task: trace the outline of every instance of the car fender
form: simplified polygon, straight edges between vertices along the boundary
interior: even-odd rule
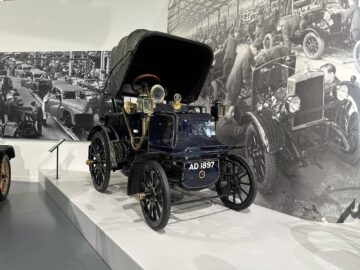
[[[161,160],[163,160],[159,154],[155,154],[146,153],[139,155],[134,159],[134,160],[131,165],[131,166],[128,178],[127,193],[128,195],[132,195],[136,194],[140,192],[141,178],[143,174],[143,168],[145,164],[148,160],[157,160],[162,166]]]
[[[114,129],[110,126],[97,125],[92,128],[87,138],[88,141],[91,141],[93,136],[96,132],[102,132],[103,134],[106,138],[108,142],[109,146],[110,157],[110,161],[112,166],[112,168],[117,168],[117,162],[113,144],[114,142],[119,140],[119,138],[117,134]]]
[[[251,124],[253,125],[259,136],[267,153],[272,154],[282,150],[285,146],[286,141],[284,132],[282,129],[273,118],[270,112],[264,111],[260,113],[247,112],[246,114],[250,119]]]
[[[309,27],[304,30],[304,38],[306,34],[310,32],[314,33],[316,35],[322,39],[323,39],[326,43],[329,35],[328,32],[327,32],[321,28],[317,26],[314,25]]]

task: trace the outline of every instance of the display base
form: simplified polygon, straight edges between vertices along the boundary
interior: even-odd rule
[[[360,228],[359,223],[347,224],[326,224],[307,221],[254,205],[242,212],[237,212],[227,209],[217,200],[210,200],[174,207],[168,224],[162,232],[154,232],[145,224],[139,203],[136,197],[126,196],[126,178],[119,173],[113,174],[108,193],[102,194],[94,190],[89,173],[83,172],[60,172],[60,180],[55,180],[55,171],[40,170],[39,179],[42,186],[94,248],[113,270],[122,269],[207,269],[258,269],[346,269],[360,269]],[[213,191],[207,190],[196,195],[206,196]]]

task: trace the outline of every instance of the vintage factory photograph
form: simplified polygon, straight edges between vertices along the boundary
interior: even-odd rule
[[[1,96],[0,103],[1,137],[8,138],[42,139],[55,140],[62,138],[69,140],[86,140],[89,130],[94,124],[99,122],[99,117],[110,109],[111,99],[105,95],[103,90],[106,78],[109,71],[109,53],[102,51],[75,51],[73,52],[30,52],[0,53],[0,74]]]
[[[234,152],[245,157],[253,169],[259,192],[255,203],[305,219],[327,222],[346,222],[360,218],[357,211],[360,200],[359,164],[360,156],[359,110],[360,106],[359,70],[360,44],[360,8],[357,0],[225,0],[214,1],[170,0],[168,7],[168,33],[205,43],[212,48],[214,56],[213,66],[198,100],[194,104],[204,106],[211,110],[215,106],[224,113],[217,123],[216,134],[221,142],[234,147]]]

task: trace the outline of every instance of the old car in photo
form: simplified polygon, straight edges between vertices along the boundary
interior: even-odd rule
[[[87,162],[95,189],[103,193],[107,189],[112,171],[120,170],[128,177],[127,186],[128,196],[137,194],[146,223],[154,230],[159,230],[165,227],[168,222],[172,206],[189,202],[188,200],[178,201],[174,196],[174,192],[198,191],[215,185],[216,195],[212,196],[203,194],[204,199],[219,198],[229,209],[242,210],[250,206],[256,196],[256,185],[249,167],[244,158],[229,154],[229,148],[218,141],[215,135],[215,122],[212,116],[202,108],[188,105],[197,99],[205,81],[213,59],[212,49],[204,44],[158,32],[143,30],[137,30],[121,40],[118,46],[112,50],[110,76],[106,88],[112,98],[113,112],[104,115],[102,124],[93,128],[88,137],[90,143]]]
[[[45,112],[47,117],[51,116],[56,118],[63,122],[63,124],[69,127],[74,127],[80,129],[88,129],[92,127],[94,123],[93,120],[93,115],[90,107],[86,98],[84,89],[79,86],[65,83],[52,83],[56,86],[54,86],[49,97],[45,101]]]
[[[33,67],[31,65],[23,63],[19,64],[16,64],[15,69],[14,77],[15,76],[23,78],[24,77],[28,77],[30,74],[31,70]]]
[[[279,163],[289,168],[294,165],[303,167],[313,164],[322,168],[321,162],[316,160],[316,156],[312,154],[324,149],[329,149],[340,159],[352,165],[358,164],[360,157],[360,142],[359,123],[360,91],[356,82],[350,81],[340,82],[330,90],[324,86],[324,73],[319,70],[304,69],[295,73],[296,58],[293,54],[275,59],[259,65],[253,69],[251,89],[244,89],[241,100],[245,112],[242,122],[246,131],[245,138],[246,156],[254,172],[254,176],[257,181],[259,191],[263,193],[270,192],[274,187]]]
[[[16,90],[11,90],[6,96],[6,107],[7,121],[1,124],[1,137],[16,138],[30,138],[34,139],[39,138],[42,134],[43,119],[43,115],[42,108],[40,103],[34,100],[29,105],[25,106],[24,103],[19,94]]]
[[[347,11],[341,8],[342,1],[337,0],[331,1],[312,1],[294,0],[294,5],[293,12],[284,16],[279,16],[277,20],[277,31],[267,33],[264,38],[264,47],[268,48],[283,40],[281,32],[282,26],[286,20],[300,12],[302,16],[306,16],[306,22],[303,31],[296,31],[290,41],[296,45],[301,45],[304,53],[309,59],[320,59],[324,54],[326,50],[330,48],[344,50],[354,53],[354,61],[360,57],[355,57],[355,52],[354,47],[355,43],[352,39],[350,33],[350,26],[349,22],[344,22],[344,13]]]
[[[10,189],[11,181],[11,167],[10,160],[15,157],[15,152],[13,146],[9,145],[0,145],[0,171],[1,175],[0,180],[0,201],[4,201],[7,197],[9,193]]]

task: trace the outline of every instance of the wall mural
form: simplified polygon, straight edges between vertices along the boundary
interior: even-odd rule
[[[34,52],[0,53],[0,85],[2,89],[0,103],[0,119],[1,123],[0,136],[7,138],[45,139],[56,140],[62,138],[69,140],[85,140],[90,129],[93,125],[99,122],[99,116],[111,109],[111,102],[109,97],[103,94],[103,88],[108,71],[109,56],[108,52],[92,51],[83,51],[79,52]]]
[[[196,103],[210,108],[213,103],[221,104],[225,114],[217,124],[217,135],[219,140],[232,146],[246,146],[235,152],[246,157],[253,168],[258,182],[259,193],[256,200],[257,204],[305,219],[327,222],[346,222],[358,219],[360,196],[360,136],[359,129],[360,91],[359,87],[360,9],[357,1],[349,0],[215,0],[200,1],[186,0],[182,1],[170,0],[168,8],[168,32],[208,44],[214,50],[214,63],[206,85]]]

